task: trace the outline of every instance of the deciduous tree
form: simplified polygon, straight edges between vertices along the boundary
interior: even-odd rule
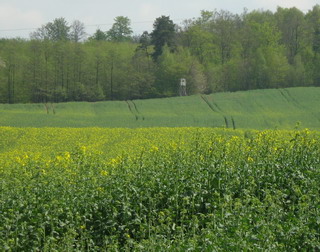
[[[70,28],[70,40],[76,42],[78,42],[84,40],[86,35],[84,23],[83,23],[78,20],[74,20]]]
[[[130,26],[131,24],[130,18],[122,16],[119,16],[114,19],[115,23],[113,24],[111,29],[108,31],[107,32],[107,37],[110,41],[121,42],[130,41],[131,37],[130,37],[133,31],[132,30]]]

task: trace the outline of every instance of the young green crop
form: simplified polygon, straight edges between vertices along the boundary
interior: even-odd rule
[[[97,128],[77,129],[36,129],[0,128],[0,189],[0,249],[6,251],[114,251],[131,250],[136,251],[263,250],[272,251],[316,250],[320,249],[320,227],[319,223],[320,205],[319,195],[320,181],[320,136],[318,132],[302,131],[247,131],[219,130],[204,128],[101,129]]]
[[[320,129],[319,111],[320,87],[295,87],[297,88],[257,90],[219,93],[208,95],[198,95],[179,97],[127,101],[83,102],[76,102],[49,104],[0,104],[0,126],[27,127],[102,127],[115,128],[119,127],[132,128],[159,127],[209,127],[220,128],[253,129],[261,130],[270,129],[294,129],[297,122],[301,122],[301,127],[316,130]]]

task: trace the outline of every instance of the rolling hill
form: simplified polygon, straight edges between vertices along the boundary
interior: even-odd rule
[[[48,104],[0,104],[0,126],[29,127],[126,127],[130,128],[147,127],[183,127],[187,126],[244,129],[294,129],[298,123],[301,128],[320,129],[320,87],[298,87],[296,88],[278,89],[258,90],[220,93],[182,97],[126,101],[84,102],[75,102]]]

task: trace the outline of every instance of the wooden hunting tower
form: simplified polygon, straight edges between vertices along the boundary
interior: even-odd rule
[[[186,87],[186,79],[182,78],[180,80],[179,91],[179,95],[182,96],[187,96]]]

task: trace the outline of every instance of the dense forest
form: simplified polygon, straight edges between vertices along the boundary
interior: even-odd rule
[[[199,17],[184,21],[177,26],[168,16],[161,16],[154,21],[152,32],[133,36],[130,19],[122,16],[116,17],[110,30],[104,31],[99,29],[91,36],[86,36],[85,25],[78,20],[70,24],[63,18],[58,18],[44,25],[29,35],[31,39],[0,39],[0,103],[9,103],[118,100],[177,96],[180,77],[187,79],[187,93],[190,94],[270,88],[278,88],[298,86],[320,86],[320,6],[316,5],[306,13],[296,8],[278,8],[276,12],[257,10],[251,12],[245,11],[241,14],[234,14],[226,10],[202,11]]]

